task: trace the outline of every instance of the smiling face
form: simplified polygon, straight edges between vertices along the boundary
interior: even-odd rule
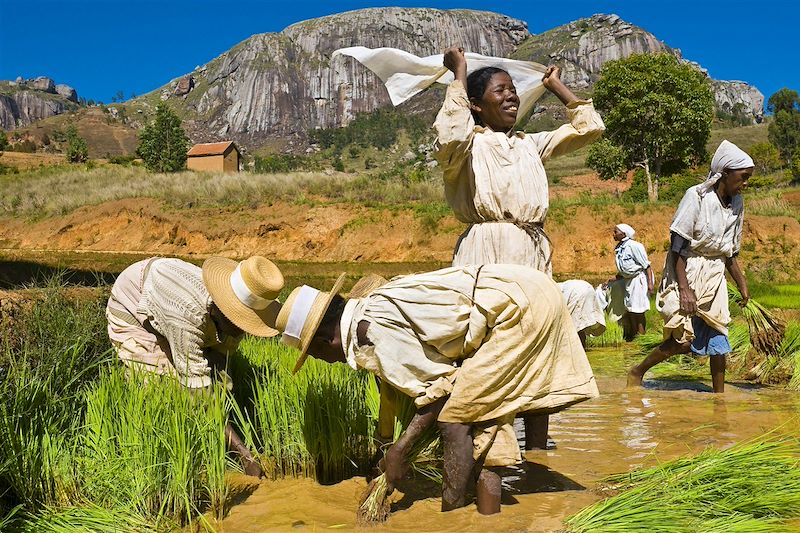
[[[473,109],[484,124],[493,130],[507,132],[512,129],[516,121],[520,101],[511,77],[506,72],[497,72],[490,78],[480,99],[472,98]]]

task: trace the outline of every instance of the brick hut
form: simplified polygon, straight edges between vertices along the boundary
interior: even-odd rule
[[[233,141],[225,141],[214,143],[202,143],[194,145],[187,153],[187,166],[188,170],[205,171],[239,172],[240,153]]]

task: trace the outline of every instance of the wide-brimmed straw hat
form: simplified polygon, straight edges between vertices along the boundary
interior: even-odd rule
[[[369,274],[363,277],[356,282],[348,295],[348,298],[354,299],[366,297],[375,290],[388,282],[388,280],[377,274]]]
[[[221,257],[211,257],[205,260],[202,267],[204,283],[214,303],[231,322],[245,332],[261,337],[272,337],[279,333],[274,327],[280,305],[276,299],[284,285],[284,278],[277,266],[266,258],[259,256],[254,256],[240,262]]]
[[[294,289],[286,300],[277,316],[276,323],[276,328],[282,332],[282,342],[287,345],[296,348],[301,352],[296,362],[293,373],[297,372],[302,366],[307,358],[307,350],[311,341],[318,329],[325,314],[333,299],[339,292],[347,276],[343,272],[338,278],[329,292],[324,292],[305,285]]]

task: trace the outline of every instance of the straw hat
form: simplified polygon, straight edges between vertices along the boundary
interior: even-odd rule
[[[204,283],[210,294],[212,300],[227,318],[240,329],[255,336],[270,337],[277,335],[278,331],[274,327],[275,321],[280,305],[276,300],[284,284],[283,276],[277,266],[266,258],[259,256],[254,256],[240,262],[221,257],[210,257],[203,263],[202,270]]]
[[[282,332],[282,342],[287,345],[298,349],[301,353],[292,372],[297,372],[303,365],[307,357],[307,349],[335,295],[339,292],[347,276],[343,272],[338,278],[329,292],[324,292],[305,285],[294,289],[286,300],[276,318],[276,328]]]
[[[348,295],[348,298],[354,299],[366,297],[375,290],[388,282],[388,280],[376,274],[370,274],[363,277],[356,282]]]

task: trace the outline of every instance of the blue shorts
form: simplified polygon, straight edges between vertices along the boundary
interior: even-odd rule
[[[704,356],[721,355],[725,355],[731,352],[732,350],[727,336],[709,326],[699,317],[696,316],[691,318],[695,336],[691,344],[691,351],[695,354]]]

